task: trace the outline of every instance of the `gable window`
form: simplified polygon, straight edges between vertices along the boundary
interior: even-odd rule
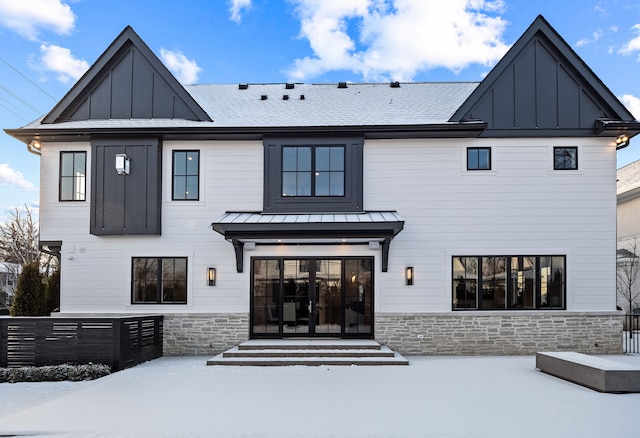
[[[186,304],[187,300],[186,294],[187,288],[187,257],[176,258],[143,257],[132,259],[132,304]]]
[[[199,151],[189,150],[191,151],[173,151],[172,184],[172,200],[199,200]]]
[[[60,167],[59,198],[60,201],[85,201],[86,197],[86,152],[61,152],[60,157]]]
[[[467,170],[491,170],[491,148],[487,147],[471,147],[467,149]]]
[[[344,162],[345,146],[289,146],[283,147],[282,158],[282,196],[344,196],[344,177],[345,173]]]
[[[554,170],[578,170],[578,147],[554,147]]]
[[[453,310],[506,310],[564,309],[566,300],[566,256],[464,256],[462,257],[453,257],[452,276]]]
[[[363,138],[340,138],[286,139],[265,139],[264,200],[264,211],[269,213],[292,212],[359,212],[363,210],[362,168]]]

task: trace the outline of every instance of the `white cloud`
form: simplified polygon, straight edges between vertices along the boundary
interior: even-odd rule
[[[0,186],[4,186],[8,185],[16,187],[24,190],[31,191],[37,190],[36,186],[32,183],[26,180],[21,172],[15,170],[11,168],[8,164],[4,163],[0,163]]]
[[[36,41],[40,32],[44,30],[49,30],[61,35],[67,35],[73,30],[75,23],[75,17],[69,5],[59,0],[0,0],[0,25],[10,29],[23,36],[33,41]]]
[[[580,39],[580,40],[576,42],[576,46],[580,47],[585,45],[587,44],[594,43],[601,39],[604,34],[604,33],[601,29],[597,29],[592,35],[592,39],[586,38]]]
[[[183,54],[179,51],[174,51],[161,48],[160,52],[162,59],[165,64],[172,72],[182,84],[190,84],[197,83],[199,74],[202,70],[194,60],[190,60]]]
[[[620,97],[621,102],[625,105],[634,116],[636,120],[640,120],[640,98],[633,95],[625,94]]]
[[[628,55],[632,53],[640,50],[640,24],[635,24],[632,28],[632,30],[636,31],[638,35],[634,38],[629,41],[623,48],[617,52],[624,55]],[[639,59],[640,61],[640,56]]]
[[[74,58],[69,49],[51,44],[43,44],[40,46],[41,54],[41,61],[45,69],[56,72],[59,81],[65,83],[71,80],[75,81],[81,77],[89,68],[89,64],[83,60]]]
[[[230,13],[230,19],[236,23],[240,23],[241,19],[241,11],[244,9],[249,9],[251,6],[252,0],[230,0],[230,5],[229,9]]]
[[[504,55],[509,46],[501,38],[507,24],[501,17],[488,15],[502,12],[505,4],[500,0],[493,1],[485,0],[352,0],[295,0],[296,12],[301,22],[300,37],[307,39],[315,55],[295,60],[288,73],[293,80],[302,80],[319,75],[327,71],[345,69],[361,74],[365,80],[410,80],[420,70],[442,67],[458,71],[474,63],[491,66]]]

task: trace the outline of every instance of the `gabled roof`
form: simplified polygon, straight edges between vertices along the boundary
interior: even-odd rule
[[[633,129],[636,134],[640,126],[631,114],[542,16],[538,16],[535,20],[449,120],[455,122],[478,119],[489,123],[483,136],[580,135],[599,135],[605,129]]]
[[[130,26],[127,26],[107,49],[53,109],[42,119],[41,124],[52,124],[70,121],[117,119],[150,119],[159,118],[210,121],[209,116],[188,93]]]
[[[640,159],[617,170],[617,199],[618,203],[625,202],[640,197]]]

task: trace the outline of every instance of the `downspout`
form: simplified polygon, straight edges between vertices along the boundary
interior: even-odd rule
[[[29,152],[36,155],[41,156],[41,145],[39,141],[35,140],[34,140],[27,144],[27,148],[28,152]]]

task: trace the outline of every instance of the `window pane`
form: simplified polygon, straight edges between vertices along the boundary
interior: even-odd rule
[[[471,170],[478,169],[478,153],[477,149],[469,148],[467,151],[467,168]]]
[[[174,151],[174,175],[186,175],[186,152]]]
[[[73,176],[74,157],[74,153],[62,153],[61,160],[61,176]]]
[[[297,163],[297,171],[311,171],[311,147],[297,147],[298,152]]]
[[[73,193],[74,195],[73,186],[73,178],[67,177],[62,177],[61,182],[60,191],[61,189],[60,198],[62,200],[73,200]]]
[[[297,187],[296,192],[297,196],[311,196],[311,172],[297,172]]]
[[[191,151],[186,153],[186,175],[197,176],[199,172],[199,152],[195,151]]]
[[[331,148],[327,147],[316,147],[316,171],[326,171],[331,170],[330,166],[331,160]]]
[[[486,170],[490,169],[490,161],[489,156],[490,154],[488,149],[480,149],[478,152],[478,168],[481,169]]]
[[[296,188],[297,172],[283,172],[283,181],[282,196],[296,196],[297,192],[296,193]]]
[[[186,179],[186,188],[185,199],[194,200],[198,200],[198,176],[187,176]]]
[[[186,199],[186,176],[174,176],[173,189],[173,199],[178,200],[182,199]]]
[[[157,296],[158,286],[157,282],[158,272],[158,268],[157,259],[153,258],[133,258],[133,303],[157,302]]]
[[[482,294],[481,309],[505,309],[506,285],[506,257],[482,257],[482,287],[481,285]]]
[[[330,177],[330,196],[344,196],[344,172],[331,172]]]
[[[330,189],[330,172],[316,172],[315,182],[316,186],[315,189],[316,191],[315,196],[328,196],[331,194]]]
[[[283,166],[283,171],[293,171],[297,170],[297,148],[293,147],[283,147],[282,152]]]
[[[478,266],[478,257],[453,257],[453,302],[454,308],[477,308],[477,303]]]
[[[535,291],[536,257],[512,257],[511,266],[511,292],[509,304],[509,308],[531,309],[535,308]]]
[[[336,147],[331,147],[331,160],[330,169],[333,171],[344,171],[344,147],[338,146],[334,146]]]
[[[74,155],[73,153],[74,159],[74,175],[77,176],[84,176],[85,174],[86,165],[85,160],[86,162],[86,157],[85,153],[75,153]]]

